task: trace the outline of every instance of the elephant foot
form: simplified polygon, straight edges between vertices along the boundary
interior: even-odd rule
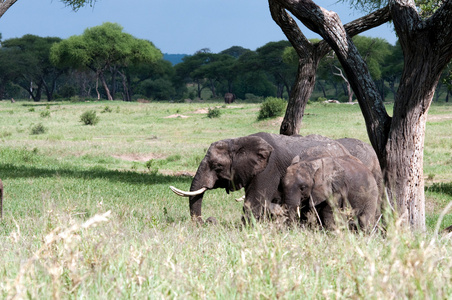
[[[218,225],[218,223],[217,219],[213,217],[210,217],[206,219],[205,223],[207,224]]]

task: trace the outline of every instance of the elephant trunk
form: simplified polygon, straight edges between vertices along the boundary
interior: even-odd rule
[[[204,192],[204,191],[196,195],[191,195],[189,199],[189,201],[190,215],[193,220],[202,222],[202,203]],[[203,183],[201,172],[197,172],[193,180],[190,188],[190,192],[206,190],[206,186]]]

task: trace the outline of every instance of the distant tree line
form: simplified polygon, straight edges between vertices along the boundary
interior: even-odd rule
[[[83,34],[62,40],[56,37],[42,37],[31,35],[0,41],[0,99],[17,98],[30,98],[34,101],[62,99],[102,99],[132,101],[142,98],[156,100],[169,100],[180,101],[184,99],[221,98],[226,92],[234,93],[238,99],[253,99],[272,96],[287,99],[297,75],[298,57],[291,45],[288,41],[270,42],[254,51],[237,46],[232,47],[218,53],[213,53],[208,49],[202,49],[191,55],[185,56],[180,63],[173,66],[169,61],[164,60],[161,52],[149,41],[138,39],[124,32],[122,27],[115,23],[105,23],[99,26],[86,29]],[[403,55],[399,44],[392,45],[383,39],[358,36],[353,40],[365,60],[383,98],[393,99],[403,68]],[[316,97],[346,101],[352,100],[353,94],[339,62],[332,52],[323,59],[316,73]],[[443,99],[448,100],[452,89],[451,78],[452,71],[450,67],[445,71],[436,91],[436,100]]]

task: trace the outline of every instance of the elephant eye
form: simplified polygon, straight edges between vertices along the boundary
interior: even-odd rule
[[[218,172],[222,171],[223,169],[223,165],[219,163],[213,163],[211,167],[212,167],[212,169]]]

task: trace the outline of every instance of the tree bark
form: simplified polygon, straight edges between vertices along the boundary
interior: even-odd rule
[[[0,0],[0,19],[6,11],[18,0]]]
[[[386,155],[385,174],[391,197],[396,200],[399,213],[413,228],[425,230],[425,211],[423,165],[423,154],[427,114],[442,71],[452,58],[452,24],[446,20],[452,19],[452,1],[448,0],[433,16],[426,20],[421,19],[416,9],[413,1],[401,0],[399,1],[390,1],[394,24],[405,57],[404,68],[395,100],[393,118],[386,148]]]

